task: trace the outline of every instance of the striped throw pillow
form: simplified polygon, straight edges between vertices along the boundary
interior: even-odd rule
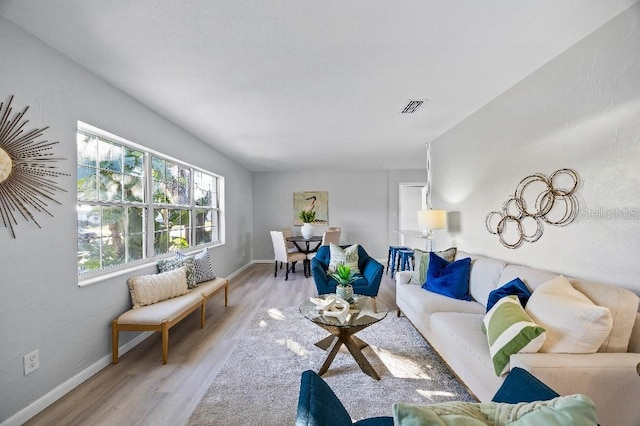
[[[542,346],[546,337],[546,330],[534,323],[522,307],[516,295],[502,297],[487,313],[482,321],[486,331],[490,352],[495,372],[499,376],[509,371],[510,356],[517,353],[536,353]]]

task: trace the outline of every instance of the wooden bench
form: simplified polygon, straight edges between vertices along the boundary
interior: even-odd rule
[[[180,296],[150,305],[128,310],[112,321],[112,364],[118,364],[118,344],[120,331],[161,331],[162,347],[162,360],[165,365],[168,360],[168,349],[169,329],[200,307],[200,326],[204,329],[205,321],[205,311],[206,301],[224,289],[224,306],[228,306],[228,279],[217,277],[212,280],[203,282],[188,293]]]

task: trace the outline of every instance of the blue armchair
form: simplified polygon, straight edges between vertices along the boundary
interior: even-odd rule
[[[355,293],[372,297],[377,297],[384,269],[383,265],[368,255],[366,251],[359,244],[358,249],[358,266],[361,272],[356,280],[352,284]],[[335,293],[337,284],[335,280],[327,274],[327,270],[330,260],[330,254],[329,245],[322,245],[318,250],[315,256],[312,260],[311,268],[316,287],[319,295],[326,294]]]
[[[340,400],[325,381],[313,371],[308,370],[302,373],[297,410],[296,426],[348,426],[352,425],[365,426],[393,426],[393,417],[375,417],[360,420],[354,423]],[[511,403],[541,401],[552,399],[560,395],[525,370],[515,367],[511,371],[494,397],[492,401],[497,402]]]

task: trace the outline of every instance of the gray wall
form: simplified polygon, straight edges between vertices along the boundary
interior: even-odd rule
[[[461,212],[462,234],[455,236],[455,243],[466,250],[573,275],[617,284],[640,293],[640,264],[637,260],[640,247],[640,5],[636,4],[519,83],[432,143],[434,170],[434,207]],[[486,213],[501,208],[502,204],[525,176],[538,172],[548,175],[559,168],[573,168],[581,176],[582,185],[578,192],[582,215],[567,227],[546,226],[542,237],[536,243],[527,243],[515,250],[506,249],[484,227]],[[617,218],[615,209],[624,215]]]
[[[210,250],[217,274],[226,275],[242,267],[251,257],[252,200],[251,173],[70,61],[0,16],[0,55],[3,59],[0,69],[0,99],[4,102],[14,93],[14,111],[29,105],[27,128],[50,126],[45,135],[47,139],[60,142],[55,149],[56,156],[68,158],[61,165],[62,170],[72,175],[60,179],[61,186],[69,191],[56,196],[62,205],[50,205],[53,216],[36,215],[42,229],[20,218],[16,227],[17,239],[12,239],[8,231],[0,226],[0,328],[0,423],[82,371],[110,354],[110,321],[131,306],[125,276],[80,288],[77,284],[75,188],[76,121],[81,120],[138,143],[222,175],[226,180],[226,245]],[[23,355],[36,349],[40,352],[40,369],[28,376],[23,376]],[[154,265],[136,273],[154,273]]]

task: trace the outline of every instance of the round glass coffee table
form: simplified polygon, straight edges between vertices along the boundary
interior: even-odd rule
[[[324,316],[324,311],[311,301],[307,299],[300,307],[300,312],[308,319],[331,333],[328,337],[319,341],[315,345],[329,353],[318,374],[323,375],[329,368],[341,346],[345,346],[351,354],[363,372],[375,379],[380,380],[379,376],[362,353],[362,349],[368,346],[367,343],[355,336],[356,333],[380,321],[386,317],[388,309],[385,304],[369,296],[355,295],[354,300],[350,307],[350,311],[343,323],[334,316]],[[329,295],[323,295],[319,298],[326,299]]]

